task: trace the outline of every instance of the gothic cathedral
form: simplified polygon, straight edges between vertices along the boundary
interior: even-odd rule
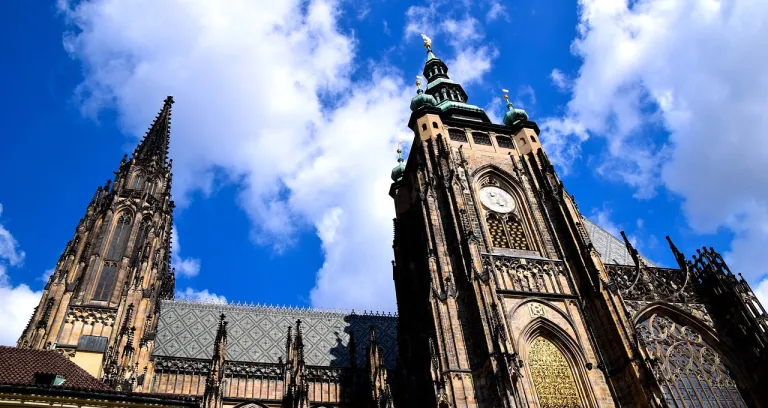
[[[493,124],[483,109],[470,104],[462,86],[449,78],[447,65],[432,52],[430,40],[425,37],[427,59],[423,73],[427,83],[412,100],[409,127],[415,132],[409,155],[392,170],[391,196],[395,206],[393,276],[399,315],[346,313],[311,309],[199,303],[174,299],[174,272],[170,264],[172,216],[171,162],[168,158],[172,97],[167,98],[159,114],[130,159],[124,156],[112,181],[98,188],[57,264],[18,347],[59,351],[116,391],[191,397],[207,408],[308,407],[562,408],[633,407],[768,407],[768,316],[745,280],[732,273],[721,256],[711,248],[702,248],[690,261],[668,240],[679,267],[660,268],[638,253],[628,240],[616,238],[581,215],[542,148],[536,123],[510,103],[502,124]]]

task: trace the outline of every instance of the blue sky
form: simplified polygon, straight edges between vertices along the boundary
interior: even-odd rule
[[[111,176],[123,154],[132,151],[168,93],[175,96],[171,150],[174,166],[177,288],[185,297],[365,309],[395,309],[390,266],[392,204],[387,194],[396,143],[413,139],[406,126],[412,83],[426,59],[418,33],[430,34],[436,54],[448,63],[451,76],[463,83],[471,101],[497,118],[502,114],[501,87],[542,127],[542,140],[583,213],[613,233],[623,229],[649,259],[664,265],[675,265],[663,236],[670,235],[687,255],[702,245],[714,246],[765,296],[768,286],[760,256],[768,240],[767,121],[761,118],[768,105],[768,47],[762,46],[768,7],[759,2],[712,1],[539,0],[459,2],[441,1],[236,1],[230,2],[147,0],[38,1],[3,3],[0,81],[5,96],[0,103],[0,309],[13,320],[0,334],[0,343],[13,343],[39,298],[44,274],[53,267],[97,186]]]

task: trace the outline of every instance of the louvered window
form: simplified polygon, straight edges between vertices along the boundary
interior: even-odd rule
[[[490,138],[487,134],[478,132],[473,132],[472,135],[475,144],[491,146],[491,142]]]
[[[466,143],[468,142],[466,133],[462,130],[456,129],[449,129],[449,135],[450,139],[456,141]]]
[[[497,143],[500,148],[505,148],[510,149],[514,148],[511,138],[504,136],[497,136],[496,139]]]

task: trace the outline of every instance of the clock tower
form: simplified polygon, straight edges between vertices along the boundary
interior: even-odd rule
[[[697,293],[693,270],[683,259],[680,269],[657,268],[634,249],[584,218],[554,169],[539,140],[539,128],[524,111],[509,104],[502,124],[494,124],[480,107],[470,104],[462,86],[449,78],[447,65],[432,51],[430,38],[423,36],[428,58],[422,72],[428,84],[412,99],[409,126],[415,134],[407,160],[401,158],[392,173],[393,182],[389,192],[395,203],[393,272],[399,312],[398,334],[401,370],[396,386],[395,405],[434,407],[617,407],[681,406],[678,400],[693,401],[706,395],[720,395],[725,406],[744,406],[744,390],[754,383],[743,370],[746,361],[731,355],[724,343],[706,335],[715,329],[704,328],[712,307],[693,295],[680,301],[683,292]],[[691,368],[698,364],[723,380],[705,386],[691,379],[713,374],[692,373],[673,365],[685,359],[688,355]],[[667,342],[714,356],[706,363],[689,353],[676,357]],[[691,335],[673,343],[670,329]],[[668,378],[687,378],[692,381],[681,386]],[[762,342],[747,343],[763,349]]]

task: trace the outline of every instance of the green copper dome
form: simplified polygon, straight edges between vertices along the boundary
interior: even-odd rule
[[[505,115],[503,119],[504,124],[511,127],[516,123],[520,121],[527,121],[529,118],[527,113],[522,109],[518,109],[514,108],[512,104],[508,102],[507,105],[508,111]]]
[[[399,183],[402,179],[405,169],[406,165],[403,158],[399,156],[398,161],[398,165],[393,168],[391,172],[391,179],[392,179],[394,183]]]
[[[433,96],[425,93],[422,89],[418,89],[417,94],[412,100],[410,106],[411,111],[415,111],[422,107],[427,106],[436,106],[437,102]]]

